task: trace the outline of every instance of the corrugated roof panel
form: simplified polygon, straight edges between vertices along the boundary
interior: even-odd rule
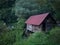
[[[35,15],[30,17],[25,23],[28,24],[36,25],[40,25],[47,16],[49,13],[43,13],[45,14]]]

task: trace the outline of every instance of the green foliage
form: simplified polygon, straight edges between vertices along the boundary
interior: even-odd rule
[[[49,40],[49,44],[52,45],[60,45],[60,28],[58,27],[54,28],[56,29],[52,29],[51,33],[50,31],[49,39],[47,40]]]
[[[56,18],[56,20],[59,20],[60,21],[60,6],[59,5],[60,5],[60,1],[59,0],[37,0],[37,2],[40,6],[44,6],[44,7],[41,8],[45,8],[45,10],[50,10],[48,11],[49,12],[51,11],[53,14],[52,15],[56,15],[54,16]],[[47,6],[47,8],[45,8],[45,6]],[[47,6],[47,5],[50,5],[50,6]],[[53,9],[52,8],[53,8]],[[44,10],[44,9],[43,10]]]
[[[0,20],[0,45],[12,45],[15,40],[15,32],[13,31],[9,31],[9,30],[4,22]]]
[[[35,33],[31,36],[29,38],[25,44],[23,45],[46,45],[47,41],[48,35],[45,34],[41,32],[37,32]]]
[[[16,15],[15,17],[15,12],[12,12],[12,8],[7,8],[9,9],[6,8],[5,10],[4,8],[0,10],[1,12],[1,20],[2,20],[7,24],[16,22],[18,17]]]
[[[48,33],[48,35],[41,32],[39,33],[35,33],[30,37],[29,38],[25,45],[60,45],[60,29],[59,31],[60,28],[54,28],[56,29],[52,29],[50,33],[49,35]]]
[[[15,0],[3,0],[5,1],[1,0],[0,1],[0,19],[2,20],[7,24],[16,22],[18,17],[15,15],[15,11],[13,11],[11,10],[15,7],[12,6],[15,6]]]
[[[20,16],[21,15],[25,17],[25,18],[31,16],[29,15],[34,15],[34,13],[37,14],[39,9],[39,5],[38,7],[37,2],[36,4],[34,0],[17,0],[16,3],[15,10],[16,8],[16,15]]]
[[[60,1],[58,0],[50,0],[49,4],[50,3],[52,5],[56,12],[56,16],[55,14],[56,19],[60,21],[60,8],[59,4],[60,6]]]
[[[36,1],[38,0],[17,0],[16,3],[15,9],[16,11],[16,15],[21,16],[21,15],[26,18],[30,17],[29,16],[38,14],[43,13],[50,12],[51,13],[52,11],[52,14],[54,10],[53,9],[50,4],[46,2],[46,3],[43,4],[45,5],[41,4],[41,5]]]
[[[16,35],[15,37],[15,32],[13,31],[7,31],[9,32],[4,32],[0,34],[0,45],[12,45],[15,41]]]
[[[23,29],[24,27],[24,23],[25,19],[21,19],[21,17],[18,22],[15,24],[14,25],[14,29],[10,30],[9,29],[6,30],[7,27],[5,28],[3,26],[2,30],[2,31],[4,32],[0,33],[0,45],[13,45],[14,43],[14,45],[18,43],[19,41],[21,44],[23,39],[22,38]],[[1,21],[0,25],[2,25],[3,25]],[[3,30],[4,29],[7,31],[4,31]],[[2,26],[0,26],[1,29]],[[20,41],[21,41],[21,42],[20,42]]]
[[[56,11],[56,17],[59,21],[60,17],[59,13],[60,15],[59,11],[60,13],[59,8],[59,3],[60,3],[58,0],[57,2],[53,0],[47,0],[49,1],[45,0],[37,0],[39,1],[35,0],[16,0],[16,5],[14,4],[15,2],[15,0],[3,0],[5,1],[1,0],[0,1],[0,45],[60,45],[59,41],[60,43],[60,32],[59,34],[60,30],[59,31],[60,28],[56,28],[51,30],[50,34],[45,34],[42,32],[37,32],[31,35],[28,39],[24,39],[23,40],[22,35],[24,28],[25,23],[24,25],[24,23],[26,19],[27,18],[32,15],[38,14],[42,13],[49,12],[53,14],[54,14],[54,11]],[[13,23],[16,22],[18,17],[19,17],[18,22],[14,24],[14,28],[11,30],[8,29],[6,25],[7,24]],[[13,7],[14,6],[16,7]]]
[[[17,21],[17,25],[16,23],[15,26],[14,30],[16,30],[16,34],[15,32],[16,36],[16,43],[15,41],[14,45],[22,45],[24,41],[24,38],[23,40],[22,36],[24,29],[25,22],[24,24],[25,20],[25,19],[20,18],[18,22]]]
[[[42,32],[37,32],[33,34],[27,39],[25,39],[21,41],[21,40],[16,42],[15,45],[60,45],[60,35],[59,37],[60,33],[58,32],[60,32],[59,28],[60,30],[60,28],[57,27],[57,28],[51,30],[49,34],[46,34]],[[21,37],[21,39],[22,39],[22,38]]]
[[[3,21],[0,20],[0,35],[3,31],[4,32],[8,31],[8,29],[6,25]]]
[[[17,41],[17,43],[21,41],[22,44],[22,39],[23,41],[22,36],[22,35],[24,27],[24,23],[25,19],[20,18],[17,23],[14,24],[14,29],[10,30],[7,28],[6,24],[2,21],[0,21],[0,30],[1,28],[0,33],[0,45],[11,45],[16,44]],[[2,30],[2,31],[1,32],[1,30]]]
[[[13,6],[15,2],[15,0],[0,0],[0,9],[5,8],[9,8]]]

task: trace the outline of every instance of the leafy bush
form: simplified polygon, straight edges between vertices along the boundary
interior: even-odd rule
[[[50,33],[51,34],[46,34],[42,32],[37,32],[33,34],[26,40],[21,44],[24,45],[60,45],[60,29],[59,31],[60,28],[54,28],[56,29],[52,29]]]
[[[25,40],[24,41],[21,45],[43,45],[47,43],[47,41],[48,35],[45,34],[41,32],[37,32],[33,34],[27,39]]]
[[[3,33],[0,35],[0,45],[12,45],[15,41],[16,35],[15,37],[15,32],[11,31]]]
[[[16,30],[16,34],[15,32],[16,36],[16,42],[12,45],[22,45],[24,41],[24,38],[23,40],[22,36],[24,29],[25,22],[24,24],[25,20],[25,19],[20,18],[16,25],[15,24],[15,29],[13,30]]]
[[[59,27],[55,27],[57,28],[51,30],[48,40],[50,45],[60,45],[60,28]]]

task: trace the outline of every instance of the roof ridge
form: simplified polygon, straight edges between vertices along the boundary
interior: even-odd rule
[[[48,15],[50,13],[42,13],[40,14],[33,15],[30,17],[34,16],[46,14]]]

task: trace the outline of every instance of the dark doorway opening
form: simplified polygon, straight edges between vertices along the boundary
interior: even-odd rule
[[[42,31],[45,31],[46,29],[46,25],[45,21],[42,25]]]

